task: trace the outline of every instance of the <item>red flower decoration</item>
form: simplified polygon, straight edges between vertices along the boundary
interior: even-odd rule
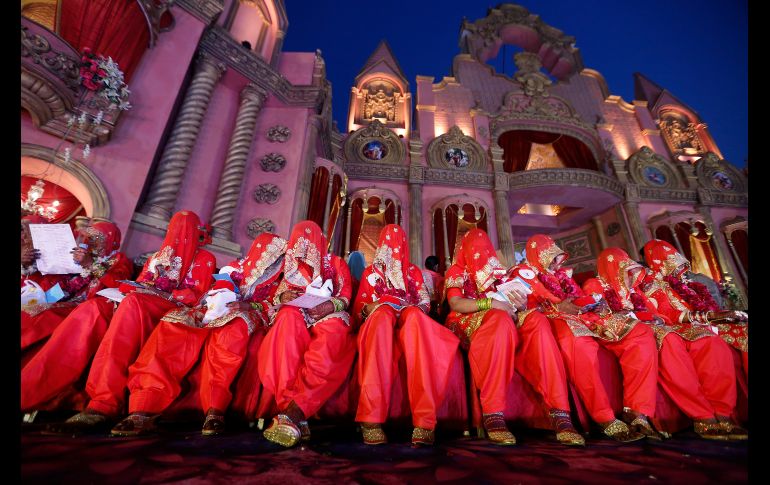
[[[166,292],[170,292],[176,287],[175,281],[165,276],[159,276],[155,281],[155,287],[159,290]]]
[[[680,279],[670,275],[664,278],[664,279],[685,302],[695,311],[719,311],[719,307],[713,299],[704,284],[694,282],[686,283]]]

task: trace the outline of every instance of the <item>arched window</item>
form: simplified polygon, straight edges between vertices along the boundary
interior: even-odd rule
[[[465,195],[460,197],[451,197],[440,200],[432,209],[432,217],[434,241],[433,252],[439,259],[439,272],[445,271],[453,262],[462,237],[471,229],[478,228],[488,232],[488,209],[484,202],[469,196]]]
[[[402,224],[401,203],[398,197],[389,190],[374,188],[364,188],[351,193],[345,235],[345,257],[352,251],[359,251],[363,253],[367,265],[372,263],[373,258],[379,239],[380,230],[387,224]]]

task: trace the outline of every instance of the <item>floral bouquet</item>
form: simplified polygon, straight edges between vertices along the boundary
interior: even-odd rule
[[[127,101],[130,93],[124,81],[124,76],[117,63],[109,56],[105,59],[103,55],[95,55],[90,48],[85,47],[83,51],[80,68],[81,83],[85,88],[98,94],[106,99],[114,106],[121,110],[127,110],[131,108],[131,104]]]
[[[738,294],[734,284],[723,279],[718,284],[721,295],[728,301],[729,301],[732,308],[738,308],[740,303],[740,298]]]

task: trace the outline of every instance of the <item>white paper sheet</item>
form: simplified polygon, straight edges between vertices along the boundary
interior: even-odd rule
[[[126,295],[121,292],[116,288],[106,288],[97,292],[96,294],[117,302],[120,302]]]
[[[68,224],[30,224],[29,228],[34,248],[40,250],[40,256],[37,260],[37,267],[41,274],[65,274],[80,273],[83,268],[74,262],[71,252],[76,244],[71,228]]]
[[[297,298],[288,302],[283,304],[307,309],[313,308],[322,303],[330,300],[330,297],[321,296],[305,293]]]

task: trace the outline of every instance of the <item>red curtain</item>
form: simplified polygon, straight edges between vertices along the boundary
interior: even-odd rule
[[[692,254],[690,246],[690,230],[691,226],[685,222],[680,222],[675,225],[675,229],[677,240],[678,240],[684,255],[688,261],[692,261]],[[676,243],[674,247],[677,247]]]
[[[487,215],[486,211],[484,207],[480,207],[480,219],[478,222],[478,228],[488,233],[487,216]]]
[[[386,209],[385,210],[385,220],[386,224],[398,224],[396,217],[396,205],[394,201],[390,199],[386,199],[385,202]]]
[[[433,214],[434,242],[435,240],[434,254],[439,258],[439,272],[444,273],[447,268],[445,259],[444,242],[444,232],[442,216],[442,209],[436,209]]]
[[[572,168],[588,169],[593,170],[598,170],[597,164],[593,154],[585,144],[569,136],[563,135],[553,142],[553,146],[556,153],[566,166]]]
[[[307,219],[316,222],[322,228],[323,222],[329,178],[329,173],[327,169],[323,167],[318,167],[314,172],[311,181],[311,186]]]
[[[655,231],[655,237],[658,239],[663,240],[669,243],[675,247],[677,247],[677,243],[675,241],[673,234],[668,226],[659,226]]]
[[[339,175],[335,175],[332,184],[332,195],[330,211],[327,226],[325,232],[328,240],[331,248],[332,244],[332,239],[334,235],[334,229],[336,225],[342,201],[344,197],[339,194],[342,184],[342,180]]]
[[[351,232],[349,242],[349,247],[350,251],[357,250],[359,237],[363,218],[363,199],[355,199],[351,207]]]
[[[89,47],[94,53],[112,57],[124,73],[126,82],[130,79],[144,52],[148,48],[150,36],[148,23],[137,1],[133,0],[68,0],[62,2],[61,9],[59,34],[78,51],[82,51],[84,47]]]
[[[743,266],[744,272],[748,273],[748,236],[746,231],[740,230],[736,230],[732,232],[731,237],[732,242],[739,259],[739,263]]]
[[[453,263],[455,259],[455,249],[457,240],[458,220],[458,206],[451,204],[445,208],[446,220],[446,230],[450,255],[449,253],[450,260],[447,264]]]
[[[513,130],[504,133],[498,138],[498,143],[504,150],[504,169],[508,172],[520,171],[525,169],[529,158],[532,143],[543,144],[552,143],[555,151],[567,168],[579,168],[597,170],[597,165],[593,155],[589,148],[580,141],[567,135],[529,130]]]
[[[64,188],[51,182],[45,181],[43,197],[38,198],[36,202],[39,206],[46,207],[52,206],[54,201],[58,200],[59,202],[57,215],[50,221],[53,223],[74,222],[74,217],[78,215],[85,215],[81,202],[77,198]],[[29,188],[36,183],[39,179],[34,177],[25,176],[21,176],[21,202],[26,201]]]

